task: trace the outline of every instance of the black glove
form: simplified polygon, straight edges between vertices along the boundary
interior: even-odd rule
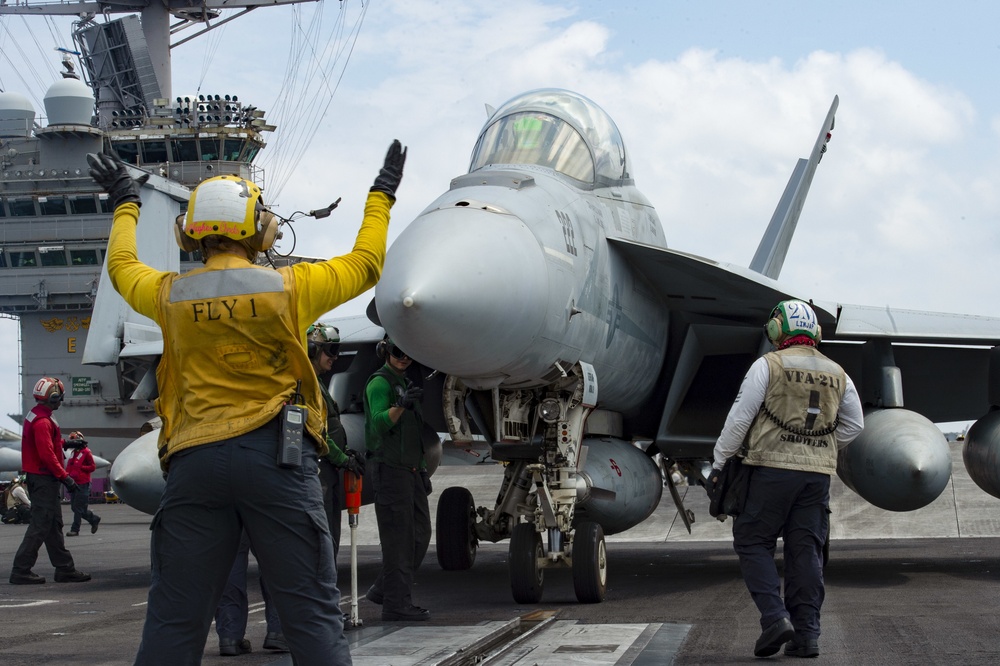
[[[713,466],[703,484],[710,500],[714,497],[714,494],[721,474],[721,470],[715,469]]]
[[[370,190],[382,192],[395,199],[395,194],[402,177],[404,164],[406,159],[407,149],[402,147],[398,140],[394,140],[387,152],[384,164]]]
[[[423,390],[422,388],[414,386],[412,381],[408,381],[405,391],[402,394],[398,395],[394,406],[403,408],[408,410],[413,408],[415,402],[420,400],[422,398]]]
[[[109,196],[109,202],[112,210],[122,203],[131,202],[141,206],[140,189],[150,176],[146,173],[138,179],[132,179],[124,165],[119,158],[100,153],[94,154],[87,154],[87,161],[90,166],[89,173],[95,182],[101,186]]]
[[[428,471],[425,469],[420,470],[420,475],[426,494],[429,495],[431,494],[433,489],[430,477]]]
[[[343,468],[348,470],[357,476],[362,477],[365,472],[365,459],[359,455],[358,452],[351,449],[346,450],[347,459],[343,466]]]
[[[67,475],[67,476],[59,481],[65,486],[66,490],[70,493],[75,493],[78,489],[78,485],[73,479],[73,478]]]

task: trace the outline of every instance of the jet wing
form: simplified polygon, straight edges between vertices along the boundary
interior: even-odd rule
[[[337,327],[340,336],[342,349],[355,350],[365,345],[373,346],[384,338],[384,329],[374,323],[365,315],[323,319],[323,323]]]
[[[795,292],[776,281],[748,268],[718,262],[691,254],[618,239],[609,239],[609,245],[622,254],[628,263],[646,277],[653,289],[659,293],[671,311],[741,320],[760,326],[764,324],[764,318],[778,302],[792,297],[812,302],[807,296]],[[836,309],[831,304],[812,303],[823,327],[836,321]]]
[[[1000,318],[819,302],[812,301],[823,329],[823,352],[842,365],[858,386],[864,402],[877,405],[881,366],[895,366],[901,370],[904,406],[936,422],[978,419],[989,410],[988,390],[991,348],[1000,345]],[[807,296],[746,268],[716,262],[694,255],[618,240],[608,240],[647,279],[652,289],[659,294],[672,314],[679,314],[697,329],[706,322],[734,327],[760,327],[773,305],[789,297],[810,301]],[[725,334],[723,348],[752,355],[751,342],[734,334]],[[720,409],[716,415],[720,427],[725,410]],[[740,369],[732,378],[735,383],[745,369]],[[750,336],[764,344],[762,336]]]
[[[879,338],[902,342],[941,344],[994,345],[1000,344],[1000,318],[980,316],[920,311],[882,307],[851,305],[840,305],[836,329],[836,338],[861,340]]]
[[[754,323],[762,325],[761,313],[767,314],[781,299],[796,298],[811,302],[823,327],[825,339],[863,341],[877,338],[898,342],[946,345],[1000,345],[1000,318],[912,310],[886,307],[839,304],[817,301],[753,270],[673,250],[667,250],[619,239],[609,239],[609,244],[622,254],[630,264],[641,272],[664,300],[671,311],[739,319],[755,316]]]

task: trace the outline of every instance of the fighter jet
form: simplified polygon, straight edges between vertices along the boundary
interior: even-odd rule
[[[678,468],[691,484],[704,477],[716,439],[748,366],[770,348],[761,326],[776,303],[794,297],[813,303],[823,329],[823,352],[841,363],[855,380],[866,407],[866,430],[841,455],[838,472],[846,484],[873,505],[895,511],[913,510],[934,501],[950,479],[950,458],[944,436],[933,422],[978,419],[964,445],[970,474],[984,490],[1000,498],[1000,319],[825,303],[777,281],[811,182],[832,136],[838,101],[835,97],[808,158],[798,160],[749,268],[720,263],[669,248],[654,208],[636,187],[622,136],[612,119],[593,101],[573,92],[547,88],[518,95],[490,113],[473,149],[469,169],[407,226],[390,248],[368,316],[329,321],[341,329],[341,356],[329,387],[343,410],[352,448],[363,446],[361,398],[368,378],[381,365],[374,344],[386,333],[416,363],[410,369],[423,388],[428,450],[438,459],[441,433],[470,450],[485,442],[492,458],[505,464],[504,477],[494,503],[479,507],[465,487],[446,488],[440,496],[436,520],[437,558],[444,569],[472,567],[479,542],[509,540],[510,587],[517,603],[536,603],[543,597],[545,568],[570,567],[579,602],[601,602],[607,582],[605,535],[619,533],[645,520],[657,506],[665,484],[689,526],[689,512],[668,469]],[[158,465],[132,479],[145,492]],[[124,453],[111,471],[114,485]]]
[[[8,481],[22,469],[21,446],[20,438],[14,439],[9,439],[5,437],[0,437],[0,481]],[[111,462],[99,456],[94,455],[93,457],[97,469],[101,469],[109,467]],[[1,435],[5,435],[10,432],[5,430]]]
[[[651,515],[666,483],[684,520],[691,520],[666,469],[675,464],[694,482],[706,471],[715,442],[746,370],[769,346],[761,328],[774,304],[793,297],[812,302],[822,324],[824,352],[842,364],[856,381],[866,406],[866,429],[841,457],[838,473],[847,485],[876,506],[897,511],[917,509],[937,498],[951,475],[946,439],[933,422],[981,418],[971,429],[966,457],[972,477],[1000,498],[1000,433],[1000,397],[1000,319],[871,308],[821,302],[777,280],[811,181],[831,138],[839,100],[835,97],[808,158],[799,160],[749,268],[728,265],[669,249],[657,213],[636,187],[622,136],[613,120],[593,101],[567,90],[544,89],[516,96],[491,113],[474,146],[468,173],[460,176],[401,233],[388,251],[384,272],[375,292],[373,314],[402,351],[442,375],[442,426],[452,441],[465,441],[478,432],[491,443],[493,457],[507,464],[495,504],[477,508],[466,488],[448,488],[441,495],[437,518],[437,556],[446,570],[472,566],[478,541],[509,539],[510,582],[515,601],[532,604],[542,597],[545,568],[570,567],[580,602],[601,601],[608,572],[604,536],[628,529]]]

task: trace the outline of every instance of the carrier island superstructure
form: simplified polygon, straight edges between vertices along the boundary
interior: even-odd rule
[[[0,5],[0,14],[77,15],[72,36],[74,48],[64,50],[62,79],[55,81],[44,96],[44,109],[35,109],[27,97],[12,91],[0,91],[0,316],[19,320],[21,414],[33,404],[31,390],[35,379],[46,374],[63,380],[67,395],[58,415],[63,430],[84,430],[96,455],[113,460],[155,415],[151,402],[136,391],[146,374],[148,358],[116,358],[107,366],[81,364],[103,266],[112,215],[107,197],[88,175],[87,154],[104,150],[149,173],[178,212],[183,210],[189,189],[210,177],[233,173],[263,185],[263,173],[253,162],[265,144],[263,133],[274,130],[261,111],[232,90],[173,95],[170,77],[170,49],[223,23],[219,9],[242,9],[238,16],[258,5],[292,4],[303,0],[222,1],[126,0],[122,2],[22,2]],[[178,251],[176,267],[185,270],[201,265],[199,256]],[[171,36],[185,29],[197,32],[171,44]],[[170,210],[163,210],[163,224],[173,223]]]

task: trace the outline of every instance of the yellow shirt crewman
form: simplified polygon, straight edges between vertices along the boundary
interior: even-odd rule
[[[142,183],[131,178],[121,161],[103,154],[88,156],[92,176],[108,193],[115,213],[106,265],[113,285],[134,310],[155,320],[163,332],[164,348],[157,370],[159,395],[155,406],[163,422],[158,445],[161,464],[169,472],[162,500],[151,527],[152,578],[146,619],[136,664],[200,663],[213,615],[245,528],[252,542],[280,616],[290,651],[297,665],[352,663],[343,629],[332,549],[317,473],[317,455],[325,455],[325,407],[305,347],[305,330],[321,315],[374,286],[380,277],[385,255],[389,211],[402,175],[407,150],[394,140],[368,197],[364,219],[351,253],[316,264],[302,263],[276,270],[253,265],[258,253],[270,248],[277,234],[277,219],[264,205],[258,186],[237,176],[222,176],[203,181],[192,194],[183,227],[177,219],[177,239],[183,250],[201,250],[205,266],[184,274],[154,270],[137,259],[135,239]],[[285,423],[294,427],[298,411],[285,409],[286,403],[303,406],[301,458],[280,458]]]

